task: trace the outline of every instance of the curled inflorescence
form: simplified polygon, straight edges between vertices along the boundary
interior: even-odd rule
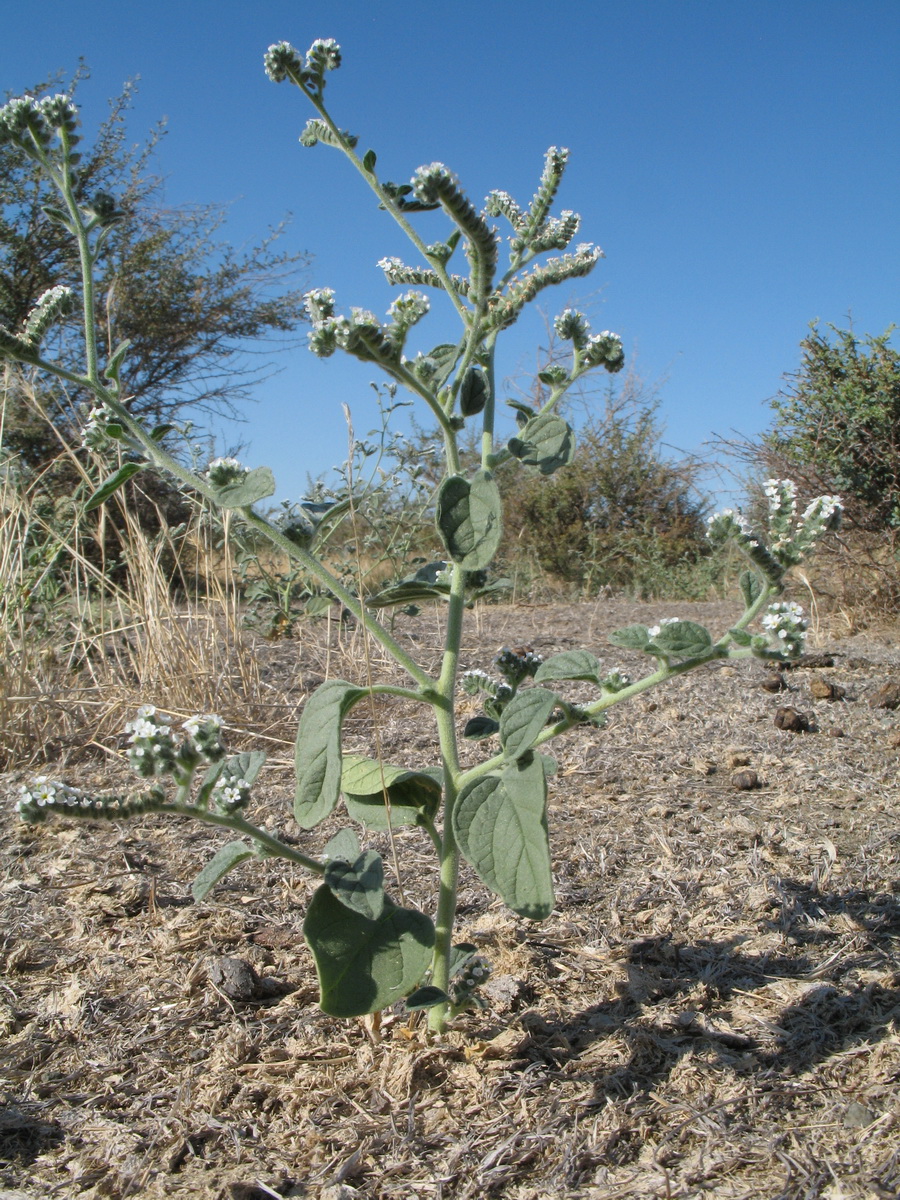
[[[765,630],[774,649],[788,658],[797,658],[803,653],[808,623],[800,606],[793,602],[779,602],[769,606],[761,621],[761,625]]]
[[[543,661],[542,657],[534,652],[530,646],[523,646],[514,648],[504,647],[499,651],[494,661],[496,668],[509,684],[516,688],[524,679],[534,676]]]
[[[91,797],[79,789],[44,776],[39,776],[28,785],[20,787],[20,796],[15,807],[20,817],[28,824],[38,824],[55,815],[86,818],[120,819],[157,809],[164,800],[162,793],[154,789],[144,794],[128,796],[106,795]]]
[[[450,995],[453,1005],[457,1008],[462,1008],[478,1002],[475,994],[478,988],[487,982],[492,972],[491,966],[487,959],[478,954],[473,954],[462,963],[450,982]]]
[[[218,487],[224,487],[240,481],[248,474],[248,470],[235,457],[220,457],[211,461],[206,472],[207,478],[212,485]]]

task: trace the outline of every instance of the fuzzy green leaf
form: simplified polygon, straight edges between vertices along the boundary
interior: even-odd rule
[[[326,884],[315,892],[304,922],[303,931],[315,959],[320,991],[320,1008],[332,1016],[346,1018],[381,1010],[416,989],[430,964],[435,935],[433,923],[426,915],[417,911],[398,907],[387,898],[380,917],[371,919],[347,907],[338,900]]]
[[[336,859],[341,859],[345,862],[350,863],[354,862],[360,855],[360,846],[357,834],[351,829],[347,828],[341,830],[331,838],[324,849],[323,856],[325,861]]]
[[[668,657],[690,658],[703,653],[712,646],[712,637],[703,626],[691,621],[675,621],[661,626],[659,631],[644,649],[649,651],[651,646],[656,647]]]
[[[441,785],[432,775],[378,762],[358,755],[345,755],[344,760],[341,787],[347,809],[352,818],[375,830],[386,830],[388,826],[388,806],[385,800],[385,789],[390,808],[390,828],[419,824],[423,816],[432,819],[438,810],[442,795]]]
[[[608,640],[612,645],[629,650],[644,650],[650,641],[649,631],[646,626],[639,624],[634,624],[612,632],[608,636]]]
[[[430,1008],[450,1000],[449,996],[439,988],[433,985],[426,985],[417,989],[405,999],[404,1006],[408,1011],[415,1011]]]
[[[484,739],[498,733],[500,728],[499,722],[487,716],[477,716],[468,720],[463,730],[463,738],[476,741]]]
[[[470,481],[460,476],[449,476],[442,485],[437,500],[437,526],[450,557],[469,571],[481,570],[489,565],[499,545],[502,529],[501,514],[502,508],[500,494],[496,482],[489,471],[477,471]]]
[[[744,629],[738,628],[733,628],[728,631],[731,638],[737,646],[746,647],[750,646],[753,639],[751,634]]]
[[[296,792],[294,806],[295,819],[302,828],[312,828],[329,815],[337,804],[340,792],[342,763],[341,746],[341,725],[346,712],[365,692],[344,681],[330,680],[321,685],[308,700],[300,717],[295,746]]]
[[[574,433],[566,421],[554,414],[545,414],[529,419],[519,435],[509,440],[508,447],[511,453],[524,464],[537,467],[542,475],[550,475],[573,460],[575,449]]]
[[[425,356],[429,359],[433,360],[437,368],[436,372],[431,381],[433,387],[439,390],[451,373],[459,356],[459,347],[455,344],[438,344]]]
[[[260,467],[250,471],[240,480],[215,489],[216,502],[223,508],[232,509],[247,507],[273,494],[276,486],[274,477],[269,467]]]
[[[237,840],[224,845],[194,879],[191,890],[194,900],[200,902],[217,883],[238,864],[256,855],[254,849],[243,841]]]
[[[472,365],[466,372],[461,384],[459,394],[461,416],[468,418],[480,414],[485,407],[489,393],[487,378],[481,368]]]
[[[326,866],[324,882],[342,904],[372,920],[380,918],[385,903],[383,863],[380,855],[370,849],[363,852],[350,863],[340,858],[331,859]]]
[[[546,816],[546,786],[544,770],[538,758],[533,756],[528,764],[515,764],[500,774],[488,775],[463,789],[453,810],[453,826],[460,849],[485,884],[519,915],[535,920],[545,919],[552,910],[554,901]]]
[[[548,690],[538,687],[533,687],[517,693],[503,710],[500,720],[499,733],[505,754],[510,758],[517,758],[530,748],[544,727],[557,702],[556,696]]]
[[[600,680],[600,663],[594,655],[585,650],[572,650],[553,655],[541,664],[534,677],[537,683],[555,680],[581,680],[599,684]]]
[[[144,468],[146,464],[129,462],[124,464],[112,475],[107,478],[94,492],[85,504],[84,511],[89,512],[99,507],[130,479]]]
[[[366,153],[362,161],[363,168],[368,174],[373,174],[377,159],[376,158],[376,154],[373,150],[369,149]]]
[[[750,608],[758,598],[761,593],[763,585],[757,573],[750,570],[744,570],[739,577],[739,585],[746,608]]]

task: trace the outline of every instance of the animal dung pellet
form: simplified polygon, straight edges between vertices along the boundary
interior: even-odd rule
[[[732,775],[731,780],[733,786],[736,790],[745,791],[759,789],[762,785],[758,773],[754,770],[748,768],[737,771]]]
[[[763,689],[771,693],[776,693],[787,689],[787,684],[783,675],[779,672],[772,672],[765,677],[760,684]]]
[[[810,732],[810,725],[808,717],[803,713],[793,707],[786,706],[777,708],[774,719],[775,728],[791,732]]]
[[[894,710],[900,707],[900,682],[894,681],[886,681],[875,693],[870,700],[870,707]]]
[[[845,698],[846,692],[842,686],[820,677],[814,677],[810,683],[810,690],[814,698],[820,700],[835,701]]]

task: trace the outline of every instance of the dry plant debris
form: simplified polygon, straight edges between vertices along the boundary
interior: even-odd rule
[[[151,819],[127,824],[27,829],[3,807],[2,978],[0,985],[0,1196],[216,1200],[537,1197],[877,1200],[900,1193],[900,965],[900,835],[896,829],[898,713],[871,706],[886,676],[900,669],[900,635],[888,629],[883,637],[828,643],[841,687],[862,702],[841,705],[842,738],[788,736],[773,723],[780,699],[757,686],[759,667],[723,667],[673,681],[654,704],[616,712],[606,728],[562,745],[551,826],[558,905],[540,927],[512,917],[469,875],[463,893],[465,933],[495,964],[489,1007],[430,1042],[420,1021],[401,1011],[352,1025],[322,1016],[298,915],[310,883],[284,863],[241,867],[201,906],[189,902],[189,882],[216,842],[209,830]],[[477,616],[463,666],[483,667],[501,645],[524,640],[542,654],[583,647],[628,670],[628,656],[605,647],[606,631],[655,614],[606,600],[600,606],[485,608]],[[261,677],[294,680],[293,655],[307,687],[329,672],[347,674],[360,659],[357,633],[334,624],[302,642],[259,647]],[[383,705],[382,751],[393,760],[431,745],[432,731],[411,721],[401,703]],[[289,828],[290,745],[275,746],[264,815],[275,827]],[[85,756],[55,772],[86,788],[110,782],[110,759]],[[414,898],[428,876],[416,868],[416,831],[403,829],[404,890]],[[438,614],[430,611],[403,626],[420,649],[435,644]],[[679,616],[725,625],[729,607],[675,605]],[[348,749],[371,747],[366,718],[349,721]],[[763,787],[736,791],[731,774],[749,766]],[[791,689],[810,685],[803,665],[791,672]],[[13,795],[20,773],[3,779]]]

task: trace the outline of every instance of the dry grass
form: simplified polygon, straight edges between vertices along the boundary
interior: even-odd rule
[[[152,703],[177,715],[218,711],[233,727],[266,733],[292,719],[296,712],[259,677],[252,640],[243,629],[230,550],[220,549],[199,507],[185,524],[173,529],[156,507],[157,533],[150,538],[135,511],[136,491],[120,492],[99,511],[79,517],[75,499],[56,495],[61,468],[86,497],[94,487],[74,449],[60,437],[59,458],[34,474],[8,459],[0,479],[0,765],[16,766],[58,757],[73,758],[94,744],[106,744],[139,703]],[[142,507],[153,509],[152,498],[142,496]],[[0,408],[0,446],[2,442],[4,411]]]
[[[558,907],[541,927],[513,918],[466,872],[461,895],[460,928],[496,966],[488,1007],[437,1040],[401,1011],[387,1013],[379,1028],[327,1019],[315,1006],[314,972],[299,929],[311,883],[280,862],[242,866],[202,906],[189,903],[187,884],[220,840],[205,829],[148,819],[130,824],[27,829],[3,813],[3,1052],[0,1185],[28,1197],[343,1198],[672,1198],[880,1200],[900,1192],[900,978],[896,954],[900,923],[900,844],[896,830],[898,715],[868,704],[885,678],[900,678],[897,631],[885,628],[880,640],[843,639],[827,677],[846,687],[843,703],[811,700],[812,667],[789,672],[787,696],[759,689],[762,668],[752,663],[707,670],[613,715],[607,728],[562,742],[550,818]],[[585,645],[616,666],[603,638],[612,627],[665,614],[607,602],[597,606],[496,608],[474,614],[462,665],[486,667],[499,644],[526,641],[543,653]],[[359,634],[334,623],[302,642],[259,647],[255,670],[290,709],[327,673],[351,678],[363,668]],[[395,703],[380,711],[384,756],[413,764],[435,761],[433,732]],[[289,747],[275,744],[256,816],[287,829],[290,800]],[[433,885],[429,849],[413,829],[397,835],[405,895],[428,906]],[[265,982],[250,1001],[231,1000],[211,983],[207,963],[219,954],[250,962]],[[439,651],[439,610],[405,624],[405,635],[427,663]],[[818,732],[794,736],[774,728],[774,708],[786,702],[812,714]],[[109,783],[116,757],[83,762],[68,778],[86,788]],[[347,723],[348,749],[368,749],[373,738],[363,712]],[[735,791],[731,773],[744,759],[763,779],[759,791]],[[733,613],[681,604],[666,611],[724,624]]]

